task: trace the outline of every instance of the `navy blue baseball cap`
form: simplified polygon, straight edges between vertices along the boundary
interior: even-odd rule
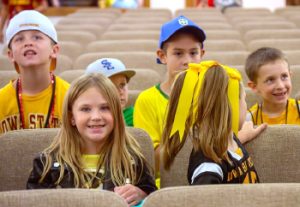
[[[205,41],[206,37],[204,30],[192,21],[184,16],[179,16],[174,19],[162,25],[161,30],[161,32],[159,42],[159,48],[162,49],[164,42],[165,42],[173,35],[177,32],[183,29],[190,29],[195,35],[195,37],[197,37],[199,41],[199,42],[203,43]],[[161,64],[160,60],[158,59],[157,58],[157,63]]]

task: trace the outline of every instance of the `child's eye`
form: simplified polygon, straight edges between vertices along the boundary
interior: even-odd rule
[[[266,80],[265,83],[270,84],[272,83],[274,79],[272,78],[270,78]]]
[[[175,52],[174,55],[177,56],[181,56],[183,54],[180,52]]]
[[[108,105],[106,106],[101,106],[100,109],[102,111],[109,111],[110,109]]]
[[[290,77],[286,74],[285,74],[284,75],[283,74],[281,78],[282,80],[286,80]]]
[[[87,112],[91,111],[90,110],[90,108],[88,107],[84,107],[80,108],[80,111]]]
[[[126,85],[126,83],[121,83],[119,86],[120,89],[124,89]]]
[[[199,54],[199,52],[198,51],[194,51],[190,53],[192,54],[190,55],[195,56]]]
[[[39,35],[34,35],[33,38],[35,40],[39,40],[43,38]]]
[[[22,41],[23,37],[19,36],[17,36],[14,40],[14,42],[18,42]]]

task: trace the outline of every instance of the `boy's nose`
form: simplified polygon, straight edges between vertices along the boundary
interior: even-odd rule
[[[32,40],[28,39],[26,39],[25,42],[25,44],[23,45],[28,46],[32,46],[33,45]]]
[[[284,88],[285,85],[284,85],[283,81],[280,80],[276,82],[278,83],[276,84],[277,88],[281,88],[279,89]]]
[[[184,65],[187,66],[188,66],[188,64],[192,62],[192,59],[189,55],[185,55],[184,60]]]

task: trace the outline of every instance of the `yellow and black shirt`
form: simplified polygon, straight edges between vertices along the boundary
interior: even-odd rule
[[[202,152],[193,150],[190,156],[189,164],[188,169],[188,180],[190,185],[210,184],[241,183],[258,183],[259,179],[252,160],[248,153],[238,139],[235,136],[234,139],[238,145],[238,150],[234,152],[228,150],[228,155],[233,164],[231,164],[223,160],[221,164],[216,163],[210,159],[204,156]]]
[[[252,106],[249,110],[249,114],[251,115],[252,121],[255,125],[259,125],[263,123],[266,123],[270,125],[279,124],[291,124],[300,125],[300,102],[295,100],[296,99],[288,99],[286,110],[282,112],[279,116],[275,117],[270,117],[266,114],[262,112],[262,108],[261,104],[256,104]]]

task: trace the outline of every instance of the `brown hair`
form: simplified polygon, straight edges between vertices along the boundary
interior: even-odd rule
[[[188,134],[192,140],[194,151],[201,150],[205,156],[213,160],[214,162],[219,163],[223,160],[225,160],[231,163],[227,153],[228,143],[228,139],[232,134],[232,122],[231,107],[229,102],[227,90],[228,90],[229,78],[226,71],[219,65],[215,65],[208,69],[204,77],[199,97],[197,102],[195,118],[195,123],[192,125],[193,113],[193,104],[191,104],[191,108],[189,109],[189,116],[185,124],[185,130],[183,139],[180,143],[178,136],[179,136],[178,132],[171,137],[170,136],[178,103],[178,98],[181,92],[186,73],[186,72],[181,73],[177,79],[171,93],[168,108],[166,123],[162,139],[162,156],[164,168],[168,170],[172,164],[175,157],[181,149],[186,141]],[[239,91],[242,85],[240,84]]]
[[[262,66],[275,61],[278,60],[283,60],[287,62],[288,64],[288,62],[285,56],[282,51],[279,50],[279,49],[267,47],[263,47],[255,51],[249,55],[246,61],[245,68],[246,73],[250,81],[256,82],[259,70]]]

